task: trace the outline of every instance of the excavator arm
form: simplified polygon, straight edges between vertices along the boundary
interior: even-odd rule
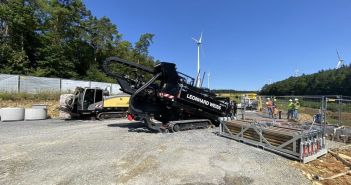
[[[146,82],[143,76],[140,72],[148,73],[154,75],[154,69],[132,62],[127,61],[119,58],[117,57],[109,57],[104,61],[103,65],[103,69],[106,74],[116,79],[120,85],[121,86],[121,90],[126,93],[131,95],[138,89]],[[136,78],[132,78],[131,74],[123,74],[113,71],[114,66],[111,66],[114,64],[118,64],[128,68],[133,69],[137,77]]]

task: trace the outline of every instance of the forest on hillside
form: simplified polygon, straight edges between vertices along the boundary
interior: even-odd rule
[[[317,73],[295,77],[291,77],[285,80],[279,81],[269,85],[265,85],[260,92],[260,94],[265,95],[319,95],[338,95],[351,96],[351,63],[350,65],[342,67],[338,69],[322,70]]]
[[[231,93],[233,94],[238,93],[258,93],[255,91],[245,91],[241,90],[225,89],[212,89],[214,90],[210,90],[214,93]]]
[[[157,62],[154,58],[149,55],[148,49],[153,40],[154,35],[150,33],[142,34],[136,44],[123,39],[123,35],[118,31],[118,27],[112,23],[110,19],[106,17],[97,18],[89,11],[81,0],[0,0],[0,73],[29,75],[38,76],[93,80],[100,81],[111,82],[115,81],[102,72],[102,62],[108,57],[115,56],[149,66]]]

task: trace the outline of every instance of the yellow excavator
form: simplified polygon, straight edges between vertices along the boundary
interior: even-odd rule
[[[93,88],[87,87],[83,88],[81,87],[77,87],[73,95],[67,98],[65,101],[66,106],[68,107],[69,111],[79,117],[88,116],[94,117],[100,120],[113,117],[126,117],[129,105],[130,95],[126,94],[121,94],[110,96],[108,91],[106,91],[100,88]]]

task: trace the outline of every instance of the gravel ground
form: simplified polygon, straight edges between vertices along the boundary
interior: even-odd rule
[[[150,133],[140,128],[143,124],[129,122],[125,120],[93,121],[74,121],[47,120],[43,121],[32,121],[0,123],[0,184],[113,184],[297,184],[299,185],[312,183],[296,169],[290,165],[290,160],[266,151],[215,135],[217,128],[212,129],[194,130],[175,133],[163,134]]]

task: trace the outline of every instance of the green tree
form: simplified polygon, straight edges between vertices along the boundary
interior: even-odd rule
[[[36,74],[42,76],[50,76],[70,78],[77,78],[78,73],[83,65],[84,67],[87,61],[89,66],[89,60],[83,61],[80,59],[88,59],[84,55],[92,56],[87,53],[82,53],[81,48],[86,49],[83,51],[90,51],[84,46],[84,42],[81,42],[86,30],[85,23],[90,15],[90,11],[87,11],[83,3],[79,0],[52,0],[47,2],[43,0],[41,4],[42,6],[42,10],[46,16],[42,20],[42,29],[44,30],[41,36],[43,41],[44,47],[40,48],[41,58],[38,62],[38,66]],[[80,72],[80,74],[84,74],[84,72]],[[82,69],[84,71],[88,68]]]
[[[154,35],[150,33],[142,34],[139,40],[134,46],[128,41],[122,39],[122,34],[119,33],[116,25],[107,17],[95,18],[81,0],[0,0],[0,72],[5,73],[28,74],[39,76],[70,78],[108,81],[111,82],[111,78],[107,77],[102,71],[102,63],[105,58],[112,56],[117,56],[126,60],[137,62],[142,65],[153,66],[155,62],[153,57],[149,55],[149,48],[152,43]],[[127,74],[132,71],[120,65],[117,70]]]
[[[98,18],[94,17],[89,20],[90,24],[89,35],[88,41],[93,48],[94,50],[94,61],[98,63],[97,59],[98,57],[102,58],[111,53],[113,49],[118,43],[122,36],[118,33],[116,25],[115,25],[111,22],[109,18],[105,17],[100,18],[102,19],[96,19]]]
[[[272,84],[263,86],[259,94],[268,95],[346,95],[351,96],[351,66],[344,66],[338,69],[322,70],[317,73],[309,75],[303,75],[299,77],[291,77],[285,80],[280,81]]]
[[[151,44],[152,42],[153,44],[153,40],[154,34],[148,33],[146,33],[141,35],[139,41],[138,40],[135,44],[135,52],[138,54],[144,55],[148,55],[148,49]]]
[[[133,49],[132,44],[128,41],[120,41],[117,45],[115,49],[114,54],[120,58],[127,60],[133,60],[133,51],[132,53]]]
[[[134,52],[133,56],[134,60],[140,64],[147,66],[153,66],[154,62],[154,59],[150,56],[148,55],[150,46],[153,42],[153,40],[154,34],[148,33],[146,33],[141,35],[139,40],[135,43]]]
[[[93,65],[88,69],[87,74],[85,79],[87,80],[100,81],[114,83],[116,83],[116,80],[112,79],[112,78],[107,76],[106,74],[99,70],[97,66],[95,65]]]
[[[3,0],[0,5],[0,55],[1,53],[0,62],[0,72],[6,73],[27,74],[34,65],[35,67],[35,62],[30,61],[35,61],[37,54],[37,48],[40,45],[36,31],[38,27],[38,21],[35,16],[35,12],[37,5],[35,1],[27,0]]]

